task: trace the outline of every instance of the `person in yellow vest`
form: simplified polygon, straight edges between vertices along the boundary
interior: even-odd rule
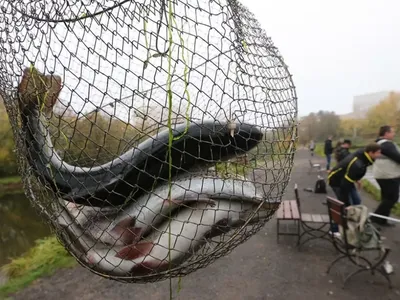
[[[328,175],[328,183],[334,192],[338,200],[339,200],[345,204],[345,206],[349,206],[352,204],[350,200],[352,190],[355,189],[355,183],[363,178],[367,171],[367,167],[373,164],[376,159],[381,155],[381,147],[376,143],[372,143],[363,148],[358,150],[350,154],[334,167]],[[332,224],[331,231],[334,235],[338,234],[338,228],[337,224]]]
[[[376,143],[372,143],[363,148],[358,150],[350,154],[336,165],[331,171],[328,176],[328,182],[335,194],[338,200],[342,201],[347,206],[351,205],[349,199],[351,192],[351,190],[355,188],[355,183],[363,178],[367,171],[367,167],[373,164],[376,159],[381,155],[381,146]]]

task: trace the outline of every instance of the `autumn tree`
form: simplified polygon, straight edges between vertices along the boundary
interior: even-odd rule
[[[333,112],[325,111],[320,111],[316,113],[311,113],[307,116],[302,118],[299,125],[299,142],[303,144],[307,143],[311,140],[322,141],[326,139],[329,135],[336,136],[339,134],[340,126],[340,117]]]
[[[362,119],[342,119],[340,123],[340,128],[339,132],[341,137],[346,137],[350,138],[355,139],[358,137],[362,137],[364,134],[366,121]]]
[[[373,107],[368,111],[365,124],[364,131],[364,136],[369,137],[375,137],[380,126],[385,125],[390,125],[394,127],[397,132],[400,128],[400,93],[392,92],[381,102],[377,105]]]
[[[13,134],[6,110],[2,99],[0,97],[0,120],[1,124],[0,129],[0,138],[1,142],[0,147],[0,177],[11,176],[17,174],[17,167],[15,151],[14,152],[15,147],[14,138]]]

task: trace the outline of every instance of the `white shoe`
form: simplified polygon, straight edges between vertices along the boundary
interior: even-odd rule
[[[383,267],[385,271],[388,275],[392,273],[393,273],[393,266],[387,261],[385,261],[383,265]]]
[[[340,238],[341,236],[340,232],[334,232],[333,235],[335,238]],[[332,235],[332,233],[333,232],[329,231],[329,234]]]

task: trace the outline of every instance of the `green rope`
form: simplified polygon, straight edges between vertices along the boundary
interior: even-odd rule
[[[185,57],[184,48],[184,40],[179,31],[177,32],[179,37],[180,43],[182,50],[182,60],[184,64],[184,93],[187,97],[188,103],[185,114],[187,123],[183,133],[179,136],[173,138],[172,123],[172,101],[173,97],[172,92],[172,44],[173,44],[172,27],[173,21],[177,29],[178,25],[173,15],[172,6],[172,1],[168,0],[168,39],[169,43],[168,54],[168,70],[167,85],[168,107],[168,127],[169,131],[168,152],[169,170],[168,189],[168,198],[171,202],[172,178],[172,142],[181,138],[187,133],[190,121],[189,112],[191,101],[190,94],[187,88],[188,86],[188,76],[189,70],[187,60]],[[172,219],[171,210],[169,212],[169,251],[168,255],[169,259],[169,270],[172,266],[171,247],[172,242],[171,223]],[[170,299],[173,299],[172,278],[171,276],[169,281]],[[182,278],[179,276],[178,287],[178,294],[181,289]],[[188,58],[189,60],[189,53]]]
[[[168,38],[169,42],[168,57],[168,70],[167,87],[168,105],[169,109],[168,114],[168,127],[169,131],[168,152],[169,169],[168,190],[169,188],[168,195],[168,200],[171,201],[172,181],[172,144],[173,140],[172,123],[172,93],[171,89],[172,83],[171,67],[172,63],[172,45],[173,41],[172,34],[172,1],[170,0],[168,2],[169,15],[168,28]],[[169,210],[169,237],[168,246],[169,250],[168,254],[169,260],[169,269],[171,269],[171,234],[171,218],[172,220],[171,210]],[[170,299],[173,299],[172,288],[172,278],[170,277],[169,287],[170,293]]]

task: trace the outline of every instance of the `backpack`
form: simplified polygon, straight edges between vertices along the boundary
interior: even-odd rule
[[[319,175],[315,185],[314,193],[321,194],[327,194],[326,181],[320,176]]]
[[[354,206],[349,206],[347,209],[347,218],[348,228],[346,231],[347,240],[349,244],[353,246],[358,248],[369,249],[374,249],[382,247],[381,237],[379,232],[372,224],[368,216],[368,208],[363,205],[356,205]],[[342,226],[340,224],[339,231],[343,237],[345,233]]]

